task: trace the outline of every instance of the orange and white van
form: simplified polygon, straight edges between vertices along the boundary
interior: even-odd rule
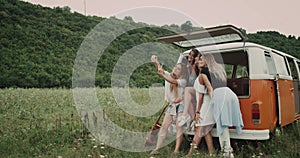
[[[173,44],[187,50],[183,53],[186,57],[192,48],[195,48],[204,53],[212,53],[220,64],[224,64],[227,74],[227,86],[233,90],[238,96],[244,124],[243,132],[239,135],[231,128],[230,133],[231,138],[253,140],[265,140],[270,138],[270,133],[274,131],[277,127],[282,127],[291,123],[300,118],[300,60],[292,56],[280,51],[257,44],[246,42],[246,39],[242,31],[234,26],[230,25],[222,26],[209,28],[197,31],[189,32],[158,37],[158,40]],[[213,136],[217,136],[215,130],[212,131]]]

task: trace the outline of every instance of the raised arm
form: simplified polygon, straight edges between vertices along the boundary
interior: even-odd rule
[[[156,66],[157,70],[161,65],[158,61],[158,59],[156,55],[152,55],[151,58],[151,62]]]
[[[164,71],[162,67],[164,65],[161,65],[158,61],[158,59],[156,55],[152,55],[151,58],[152,63],[155,65],[158,70],[158,74],[162,77],[167,81],[172,84],[174,84],[178,85],[178,81],[170,76],[167,76]]]
[[[170,76],[165,74],[165,72],[162,67],[162,65],[158,65],[158,74],[162,77],[168,82],[172,84],[178,85],[178,81]]]

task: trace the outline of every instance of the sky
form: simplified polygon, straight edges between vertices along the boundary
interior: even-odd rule
[[[165,24],[175,24],[180,25],[188,20],[193,22],[193,26],[211,27],[228,24],[232,24],[247,31],[247,33],[254,33],[258,31],[276,31],[286,35],[300,36],[300,25],[299,14],[300,0],[290,0],[286,1],[280,0],[125,0],[55,0],[23,0],[25,1],[36,4],[53,8],[59,6],[59,7],[68,6],[74,11],[88,15],[93,15],[101,17],[109,17],[114,16],[121,19],[125,16],[131,16],[135,22],[144,22],[161,26]]]

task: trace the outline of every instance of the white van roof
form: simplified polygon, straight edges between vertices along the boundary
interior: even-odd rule
[[[228,50],[239,50],[246,49],[250,47],[257,47],[267,51],[270,51],[275,52],[282,55],[292,58],[297,59],[299,62],[300,60],[293,56],[275,49],[270,48],[262,45],[249,42],[235,42],[233,43],[229,43],[213,45],[197,47],[195,48],[200,52],[222,52]],[[190,49],[182,53],[184,54],[184,55],[189,53],[192,50]]]

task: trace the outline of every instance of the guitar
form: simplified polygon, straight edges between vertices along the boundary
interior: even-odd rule
[[[163,110],[162,111],[158,117],[154,125],[155,126],[152,126],[150,134],[149,134],[145,143],[145,146],[150,146],[152,144],[158,133],[160,128],[161,128],[161,125],[160,120],[166,109],[169,105],[169,103],[166,103],[164,106]]]

